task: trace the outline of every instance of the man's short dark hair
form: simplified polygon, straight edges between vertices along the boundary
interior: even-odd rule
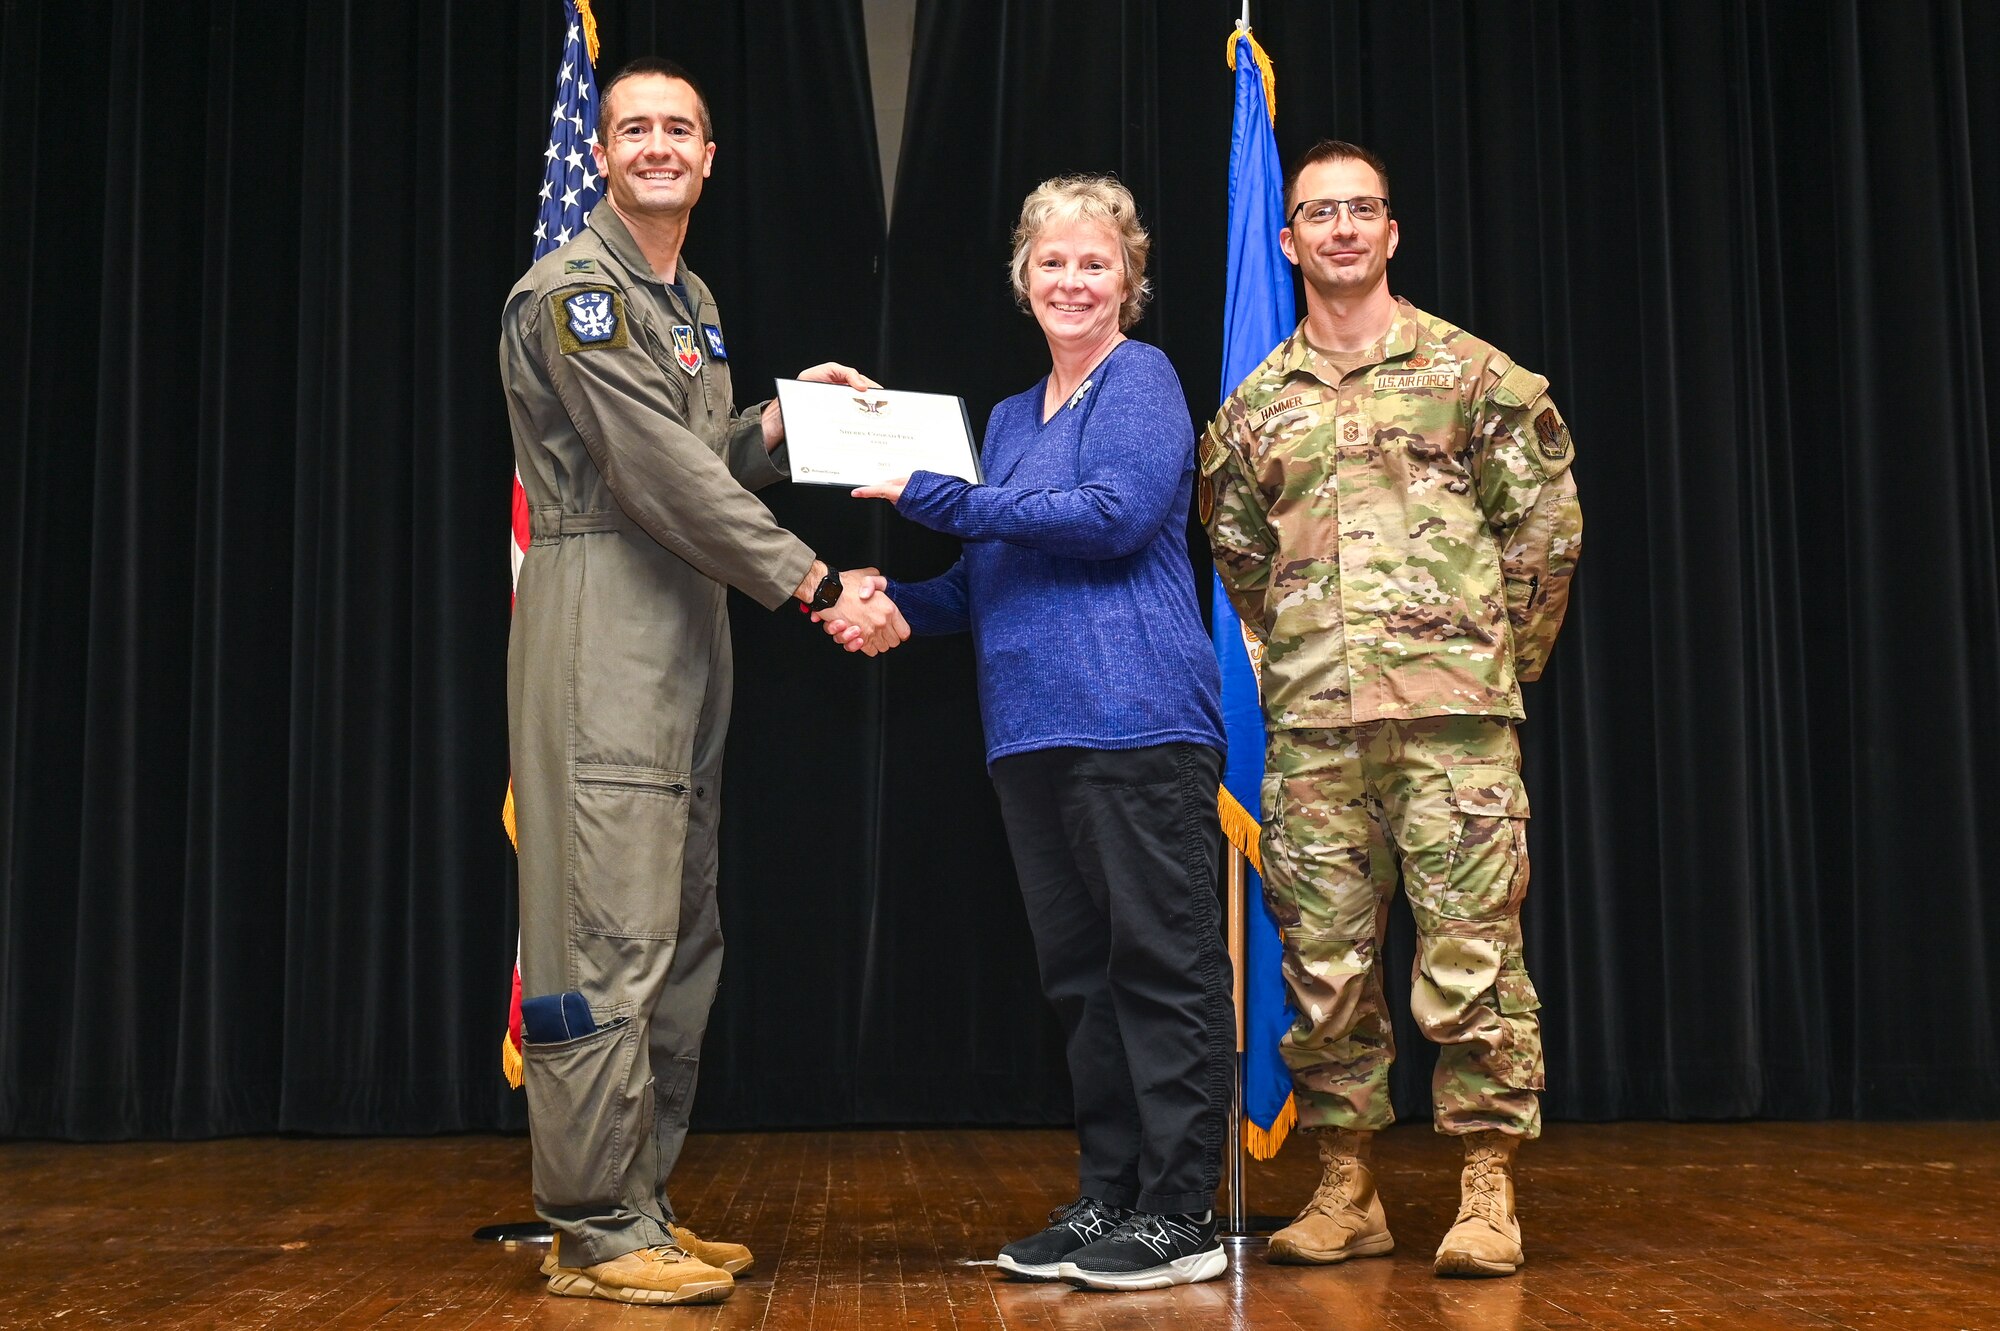
[[[1389,178],[1385,162],[1374,152],[1364,147],[1341,140],[1323,139],[1294,159],[1284,179],[1284,201],[1288,214],[1297,201],[1292,197],[1297,181],[1305,169],[1320,162],[1334,160],[1357,160],[1371,167],[1381,180],[1382,198],[1391,198]]]
[[[599,107],[596,135],[598,144],[609,149],[609,109],[612,91],[618,83],[628,78],[640,76],[662,76],[684,82],[695,92],[699,109],[700,132],[704,143],[712,140],[712,122],[706,97],[700,86],[688,71],[673,61],[651,56],[637,58],[623,66],[607,81],[601,82],[598,89]]]

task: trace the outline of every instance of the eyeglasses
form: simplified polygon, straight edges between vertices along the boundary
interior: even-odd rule
[[[1379,196],[1358,196],[1345,199],[1317,199],[1301,201],[1293,210],[1287,220],[1287,225],[1294,225],[1294,219],[1302,220],[1305,224],[1316,226],[1332,223],[1342,207],[1346,208],[1351,219],[1358,223],[1369,223],[1389,217],[1389,200]]]

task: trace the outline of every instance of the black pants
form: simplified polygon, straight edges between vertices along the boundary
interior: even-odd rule
[[[1204,745],[1176,743],[1129,750],[1053,749],[999,758],[991,768],[1036,945],[1042,986],[1065,1028],[1080,1149],[1079,1191],[1107,1204],[1155,1212],[1205,1212],[1215,1203],[1235,1044],[1230,979],[1216,888],[1221,841],[1216,806],[1222,756]]]

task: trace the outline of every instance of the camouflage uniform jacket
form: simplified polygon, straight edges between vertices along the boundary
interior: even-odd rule
[[[1564,614],[1582,533],[1568,428],[1547,394],[1547,382],[1483,341],[1400,300],[1394,324],[1364,364],[1343,376],[1306,341],[1303,323],[1227,399],[1201,440],[1202,504],[1218,572],[1240,617],[1263,640],[1262,694],[1267,722],[1273,729],[1336,726],[1449,714],[1524,716],[1518,681],[1535,679],[1546,664]]]

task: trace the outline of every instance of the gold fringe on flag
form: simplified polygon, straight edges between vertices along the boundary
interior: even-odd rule
[[[1263,873],[1259,846],[1260,826],[1257,818],[1248,812],[1226,787],[1220,789],[1218,795],[1218,813],[1223,833],[1233,847],[1238,850],[1259,874]]]
[[[1275,71],[1270,59],[1247,26],[1230,31],[1226,50],[1226,64],[1231,71],[1236,69],[1236,42],[1239,35],[1249,37],[1253,57],[1261,75],[1268,112],[1274,127],[1276,114]]]
[[[524,1083],[524,1065],[522,1051],[515,1042],[510,1022],[509,1028],[503,1031],[501,1062],[504,1077],[511,1089],[520,1090]],[[518,855],[518,832],[514,798],[510,778],[501,813],[503,825]]]
[[[582,24],[587,54],[594,72],[597,64],[599,52],[599,39],[596,22],[591,9],[590,0],[577,0],[577,8]]]
[[[501,1057],[503,1073],[510,1089],[521,1090],[524,1084],[524,1065],[522,1053],[513,1040],[511,1031],[503,1032],[503,1041]],[[1246,1124],[1245,1132],[1262,1132],[1253,1125]],[[1288,1100],[1285,1112],[1290,1113],[1291,1106]],[[1259,1155],[1257,1159],[1267,1159],[1269,1156]]]
[[[1295,1096],[1289,1095],[1268,1131],[1246,1117],[1242,1119],[1240,1128],[1244,1145],[1254,1159],[1264,1161],[1272,1159],[1278,1152],[1297,1123],[1297,1116]]]
[[[1218,792],[1218,814],[1224,836],[1257,872],[1262,875],[1259,823],[1225,787]],[[1269,1160],[1277,1154],[1297,1122],[1296,1097],[1290,1094],[1267,1130],[1246,1117],[1241,1118],[1240,1129],[1244,1145],[1255,1160]]]

